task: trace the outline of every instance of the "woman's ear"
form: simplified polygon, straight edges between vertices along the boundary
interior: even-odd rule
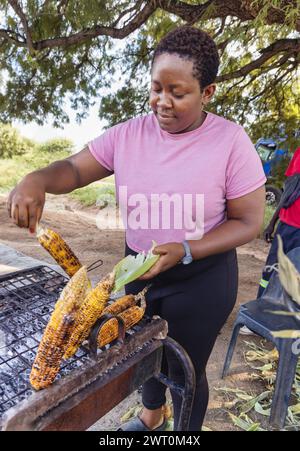
[[[210,101],[214,94],[216,90],[216,85],[217,84],[213,83],[204,88],[202,94],[202,100],[204,105],[205,105]]]

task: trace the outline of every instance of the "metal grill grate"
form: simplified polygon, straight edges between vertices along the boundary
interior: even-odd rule
[[[33,391],[30,386],[29,376],[39,343],[56,301],[68,279],[46,266],[38,267],[0,277],[0,402],[0,416],[7,410],[29,396]],[[74,368],[83,364],[88,351],[81,348],[74,358],[65,363],[58,377],[62,377]]]
[[[39,266],[0,277],[0,417],[6,411],[33,393],[29,380],[29,376],[39,343],[59,295],[68,280],[67,278],[46,266]],[[83,366],[89,358],[89,349],[83,345],[74,356],[63,363],[56,379],[62,378],[75,369]],[[145,316],[142,321],[126,333],[127,337],[144,327],[151,319]],[[108,344],[104,349],[110,348]]]

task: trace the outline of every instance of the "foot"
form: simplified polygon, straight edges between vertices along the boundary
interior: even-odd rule
[[[162,431],[166,429],[167,424],[167,420],[165,419],[162,423],[162,424],[154,428],[150,428],[143,422],[139,416],[136,416],[122,425],[121,427],[116,430],[119,431]]]
[[[155,414],[153,410],[150,415],[148,410],[143,409],[139,416],[139,418],[145,425],[148,429],[153,430],[154,430],[162,426],[166,419],[164,414],[162,410]]]

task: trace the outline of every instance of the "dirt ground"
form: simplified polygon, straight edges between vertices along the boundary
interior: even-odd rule
[[[239,429],[233,425],[223,405],[225,399],[215,390],[220,387],[241,388],[250,393],[261,392],[258,381],[253,382],[250,378],[251,371],[247,366],[244,359],[245,345],[243,340],[259,341],[257,337],[239,337],[231,368],[230,375],[223,381],[220,376],[235,317],[240,304],[256,298],[257,285],[268,250],[268,245],[261,240],[257,239],[248,244],[238,248],[239,272],[239,289],[237,302],[234,310],[220,334],[208,364],[208,376],[210,388],[210,401],[204,425],[213,430],[235,430]],[[50,226],[62,234],[75,252],[85,264],[90,264],[99,258],[103,259],[104,264],[93,274],[95,281],[111,269],[118,260],[122,258],[124,250],[124,231],[114,231],[100,230],[96,226],[95,217],[100,211],[95,208],[83,208],[80,204],[66,196],[48,196],[45,208],[42,223]],[[27,255],[53,264],[52,259],[38,243],[34,235],[30,235],[27,230],[19,229],[8,219],[4,195],[0,199],[0,239],[2,243],[12,247]],[[114,427],[118,424],[120,416],[126,412],[133,404],[139,401],[139,394],[135,393],[97,423],[96,430],[107,430]]]

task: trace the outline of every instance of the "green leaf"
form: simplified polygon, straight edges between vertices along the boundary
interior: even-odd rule
[[[114,268],[115,273],[116,275],[115,280],[115,284],[112,292],[115,293],[117,292],[127,284],[133,281],[144,274],[156,263],[160,256],[152,253],[153,248],[157,245],[154,241],[153,245],[148,254],[143,253],[145,252],[140,253],[135,256],[129,255],[120,261]]]
[[[279,278],[282,285],[286,291],[292,298],[296,302],[300,304],[300,275],[296,268],[289,258],[284,254],[282,238],[278,234],[278,258]]]
[[[300,319],[300,311],[299,313],[293,312],[284,311],[280,310],[275,311],[271,310],[264,310],[265,312],[277,315],[290,316],[295,316],[295,317]]]
[[[269,396],[270,392],[271,391],[266,391],[262,393],[255,397],[252,397],[249,401],[245,403],[240,406],[239,411],[242,413],[247,413],[251,410],[252,410],[255,405],[260,401],[264,400],[265,399]]]
[[[257,402],[254,407],[256,412],[260,414],[265,416],[269,416],[270,414],[271,409],[270,408],[266,409],[263,409],[262,405],[258,402]]]
[[[300,338],[300,330],[283,330],[279,331],[271,331],[272,335],[276,338]]]

